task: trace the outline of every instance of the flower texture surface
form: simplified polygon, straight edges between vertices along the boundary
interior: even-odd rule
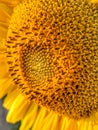
[[[5,2],[2,0],[0,1],[4,3],[9,3],[8,12],[9,10],[9,15],[8,22],[5,21],[6,25],[8,28],[5,34],[1,36],[2,41],[0,49],[2,54],[0,58],[2,62],[0,60],[0,67],[3,68],[2,74],[6,74],[0,78],[6,88],[1,88],[4,92],[0,92],[2,97],[7,94],[5,98],[4,105],[9,111],[7,121],[14,123],[22,119],[22,124],[19,130],[29,130],[32,126],[32,130],[75,130],[98,130],[98,63],[98,0],[88,0],[45,0],[30,0],[18,1],[14,4],[10,2]],[[13,118],[12,114],[16,112],[17,112]],[[3,16],[4,14],[3,10],[2,12]],[[5,61],[2,61],[4,57]],[[47,125],[47,120],[49,122]]]

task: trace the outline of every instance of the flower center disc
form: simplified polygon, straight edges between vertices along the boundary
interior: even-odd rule
[[[35,87],[40,85],[44,85],[44,82],[47,82],[47,80],[51,79],[53,74],[53,68],[51,64],[52,64],[52,56],[50,56],[49,46],[47,49],[44,45],[44,47],[40,46],[42,45],[38,46],[37,45],[33,47],[32,46],[27,44],[27,45],[22,47],[20,55],[21,67],[22,72],[23,76],[25,79],[26,82],[26,79],[29,84],[29,86]]]
[[[75,2],[72,0],[48,0],[31,0],[31,2],[24,2],[17,6],[14,11],[9,28],[8,32],[7,41],[7,56],[9,68],[12,77],[14,82],[21,91],[28,99],[37,103],[42,106],[54,111],[62,115],[67,115],[72,118],[77,119],[86,118],[91,116],[94,112],[98,111],[98,19],[97,4],[88,2],[87,0],[76,0]]]

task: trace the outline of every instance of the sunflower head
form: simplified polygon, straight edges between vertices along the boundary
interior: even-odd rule
[[[7,38],[7,60],[10,72],[14,82],[21,91],[21,92],[25,94],[28,99],[37,103],[42,106],[45,106],[47,109],[52,110],[62,115],[67,115],[72,118],[77,119],[86,118],[90,116],[94,112],[98,109],[98,16],[97,7],[95,3],[89,2],[85,0],[75,0],[77,1],[69,0],[56,0],[30,0],[32,1],[20,3],[14,10],[14,11],[9,28]]]

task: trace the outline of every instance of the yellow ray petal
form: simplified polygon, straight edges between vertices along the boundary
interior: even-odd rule
[[[96,112],[95,114],[94,112],[93,119],[95,126],[97,124],[98,126],[98,112]]]
[[[0,38],[0,62],[3,57],[3,60],[5,56],[6,57],[5,51],[6,53],[6,44],[5,46],[6,42],[6,39],[2,38]]]
[[[88,128],[86,129],[90,130],[94,130],[94,125],[92,121],[89,121],[88,124]]]
[[[38,114],[37,118],[32,129],[33,130],[40,130],[41,128],[42,123],[48,113],[45,108],[41,108],[41,109]]]
[[[5,43],[6,45],[6,40],[4,38],[0,38],[0,78],[4,78],[9,76],[8,67],[6,60],[6,48]],[[1,30],[2,30],[1,28],[0,33],[1,33],[0,35],[1,37],[3,33],[4,34]],[[6,32],[5,35],[6,37]]]
[[[8,78],[9,77],[9,73],[7,64],[4,57],[4,59],[2,59],[0,57],[1,62],[0,60],[0,79]]]
[[[77,121],[73,120],[71,120],[67,129],[68,130],[79,130],[78,127]]]
[[[42,125],[41,129],[44,130],[60,130],[59,121],[59,116],[58,115],[53,113],[54,112],[50,112],[50,113],[42,123],[41,127]],[[39,130],[40,130],[40,129],[39,128]]]
[[[4,27],[0,25],[0,38],[6,38],[7,32],[7,28]]]
[[[19,94],[18,89],[17,91],[14,87],[14,90],[8,93],[8,94],[5,98],[3,104],[3,105],[6,109],[10,109],[14,101],[18,95]],[[11,87],[12,87],[12,86],[11,85]]]
[[[1,0],[0,1],[0,8],[4,10],[6,11],[4,12],[8,13],[6,14],[10,16],[13,12],[13,9],[9,7],[8,6],[8,5],[1,2]],[[5,1],[6,3],[6,0]]]
[[[6,38],[7,32],[7,28],[8,28],[11,16],[11,9],[10,9],[5,5],[0,3],[0,38]]]
[[[20,0],[0,0],[0,2],[2,2],[8,5],[9,6],[14,7],[18,4]]]
[[[19,130],[29,130],[32,126],[37,116],[38,112],[38,105],[37,105],[33,103],[32,104],[29,109],[29,110],[26,115],[24,119],[23,119]],[[31,120],[32,118],[32,122]]]
[[[94,128],[94,130],[98,130],[98,125],[95,125]]]
[[[89,130],[89,120],[81,120],[79,126],[80,130]],[[91,126],[90,129],[91,130]]]
[[[10,16],[5,9],[0,8],[0,25],[6,25],[4,26],[8,27],[10,20]]]
[[[18,94],[18,96],[13,103],[8,114],[6,119],[7,121],[8,122],[15,123],[20,120],[22,120],[28,109],[30,105],[30,103],[26,100],[24,96],[20,94],[19,96]]]
[[[0,62],[0,78],[3,78],[7,76],[8,74],[8,67],[5,59],[4,58],[2,62]]]
[[[0,42],[1,40],[0,45],[0,78],[4,78],[9,76],[8,67],[6,60],[6,49],[4,44],[3,41],[6,41],[1,39]]]
[[[88,123],[86,123],[88,126],[88,130],[98,130],[98,112],[97,112],[93,113],[93,115],[91,117],[91,119],[86,121]]]
[[[2,78],[4,79],[0,79],[0,98],[1,98],[6,95],[9,91],[11,89],[9,89],[12,82],[12,80],[8,78]]]
[[[69,121],[67,117],[62,117],[61,122],[61,130],[66,130],[68,126],[69,122],[68,124]]]

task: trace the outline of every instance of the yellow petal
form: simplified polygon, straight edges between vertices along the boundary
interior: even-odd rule
[[[8,71],[8,67],[5,59],[4,58],[2,62],[0,62],[0,78],[3,78],[7,76],[9,72]]]
[[[7,119],[6,117],[7,122],[15,123],[19,121],[20,120],[22,120],[26,113],[30,105],[30,103],[26,100],[24,96],[20,94],[20,96],[19,94],[13,103],[11,107],[9,113],[8,111]]]
[[[87,130],[93,130],[94,126],[93,127],[93,122],[90,122],[89,120],[88,125],[88,126]]]
[[[88,120],[85,119],[83,120],[81,120],[80,123],[79,127],[80,129],[78,130],[93,130],[91,128],[93,127],[91,126],[89,121],[91,120],[87,119]]]
[[[1,4],[1,0],[0,1],[0,7],[3,11],[4,9],[8,17],[10,17],[12,15],[13,11],[13,9],[7,6],[9,5],[2,3]],[[5,1],[6,3],[6,0]],[[4,14],[5,14],[5,13],[4,12]]]
[[[95,125],[93,130],[98,130],[98,124],[96,125]]]
[[[21,125],[19,130],[29,130],[32,126],[33,125],[38,113],[38,105],[37,105],[33,103],[32,104],[29,109],[24,119],[22,120]]]
[[[7,32],[7,28],[4,27],[0,25],[0,38],[6,38]]]
[[[14,90],[9,92],[7,96],[6,96],[4,100],[3,105],[6,109],[10,109],[14,101],[18,95],[19,94],[18,89],[17,91],[14,87]],[[13,87],[12,85],[11,87]]]
[[[8,67],[8,65],[6,61],[6,46],[5,45],[6,43],[5,39],[1,39],[0,37],[0,78],[5,78],[9,76]]]
[[[67,129],[68,130],[79,130],[78,127],[77,121],[73,120],[71,120]]]
[[[6,44],[5,46],[6,42],[6,39],[2,38],[0,38],[0,62],[2,57],[3,58],[6,57],[6,53],[5,55],[6,49]]]
[[[96,112],[97,113],[94,113],[93,119],[95,126],[97,124],[98,126],[98,112]]]
[[[6,78],[2,78],[4,79],[0,79],[0,98],[1,98],[6,95],[9,91],[11,89],[9,89],[12,81],[10,80],[12,79]]]
[[[42,124],[42,128],[41,129],[44,130],[60,130],[59,121],[59,116],[58,115],[53,113],[54,112],[50,112],[50,113],[43,122]],[[39,130],[40,130],[40,129],[39,129]]]
[[[10,9],[5,5],[0,3],[0,38],[6,38],[7,32],[7,28],[8,28],[11,17],[11,9]]]
[[[0,26],[1,24],[7,26],[8,27],[10,20],[11,17],[10,17],[9,13],[8,13],[6,8],[4,7],[5,8],[1,7],[0,8]],[[1,4],[0,3],[0,5],[1,5]]]
[[[8,5],[9,6],[14,7],[18,4],[20,0],[0,0],[0,2],[2,2]]]
[[[41,128],[42,123],[45,118],[47,114],[47,113],[46,109],[42,108],[41,108],[40,112],[39,112],[36,120],[32,129],[33,130],[40,130]]]
[[[62,117],[61,122],[61,130],[66,130],[68,126],[69,122],[68,124],[69,121],[67,117],[65,116],[66,117]]]

